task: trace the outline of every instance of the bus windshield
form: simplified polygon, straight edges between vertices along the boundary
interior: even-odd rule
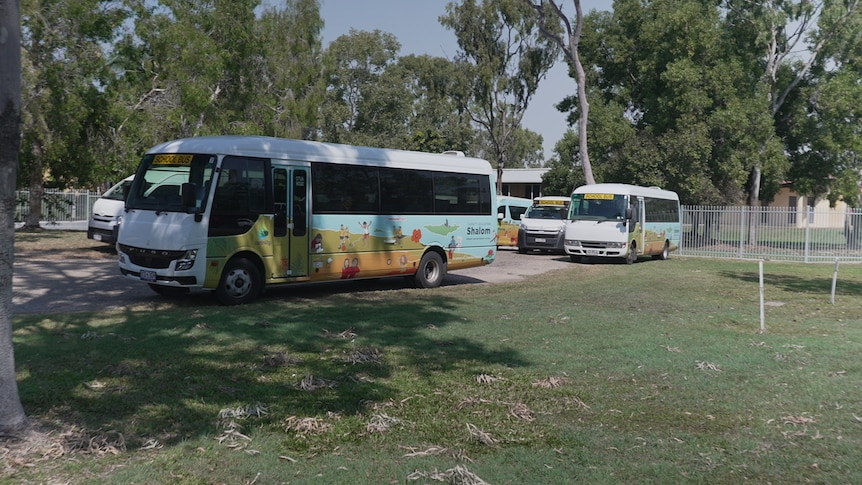
[[[208,190],[211,185],[217,158],[213,155],[169,154],[149,154],[144,156],[139,170],[131,186],[126,203],[127,209],[143,209],[170,212],[203,212]],[[182,202],[182,185],[190,183],[195,195],[195,204],[185,208]]]
[[[613,221],[624,220],[625,218],[627,203],[627,196],[623,195],[607,194],[573,194],[570,207],[569,215],[569,219],[574,220]]]

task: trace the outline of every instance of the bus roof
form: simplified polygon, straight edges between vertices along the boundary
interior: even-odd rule
[[[675,192],[661,189],[657,187],[644,187],[626,184],[614,183],[603,183],[599,184],[585,185],[579,187],[574,190],[573,194],[597,193],[601,193],[623,195],[631,195],[666,199],[678,200],[678,196]]]
[[[401,150],[347,145],[340,144],[259,136],[239,136],[227,135],[194,137],[169,141],[152,147],[146,154],[172,153],[233,155],[298,161],[327,162],[344,164],[367,165],[440,171],[496,175],[488,162],[481,159],[462,156],[454,152],[450,154],[438,154]]]
[[[533,203],[530,199],[512,196],[508,196],[498,195],[497,198],[498,203],[511,203],[517,205],[523,205],[524,207],[528,207]]]

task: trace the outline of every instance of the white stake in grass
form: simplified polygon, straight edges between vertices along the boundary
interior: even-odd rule
[[[764,291],[763,261],[761,260],[759,263],[759,282],[760,304],[760,333],[764,333],[766,330],[765,328]]]
[[[836,290],[837,278],[839,267],[839,260],[840,259],[836,258],[834,268],[831,290],[831,304],[835,304],[835,296]]]

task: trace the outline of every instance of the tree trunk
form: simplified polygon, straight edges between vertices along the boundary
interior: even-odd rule
[[[12,283],[14,256],[14,216],[16,203],[15,190],[20,140],[21,80],[19,0],[0,0],[0,434],[23,429],[28,422],[18,393],[12,337]]]
[[[40,150],[36,155],[34,164],[29,179],[29,193],[28,197],[29,211],[26,217],[23,229],[39,229],[42,213],[43,195],[44,195],[42,166],[41,161],[42,154]]]
[[[574,0],[577,15],[575,32],[570,37],[570,51],[576,71],[579,108],[579,157],[581,161],[584,172],[586,184],[591,185],[596,183],[592,172],[591,163],[588,153],[587,132],[587,127],[589,111],[589,105],[586,90],[586,76],[580,59],[578,50],[584,22],[582,8],[579,0]]]

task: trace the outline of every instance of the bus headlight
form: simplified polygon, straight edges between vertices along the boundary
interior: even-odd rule
[[[182,271],[191,269],[194,264],[197,254],[197,249],[187,250],[181,259],[177,260],[175,267],[175,271]]]
[[[581,246],[581,242],[578,240],[565,240],[565,245],[568,246]]]
[[[607,248],[615,248],[613,249],[625,248],[627,244],[626,242],[608,242],[606,245]]]

